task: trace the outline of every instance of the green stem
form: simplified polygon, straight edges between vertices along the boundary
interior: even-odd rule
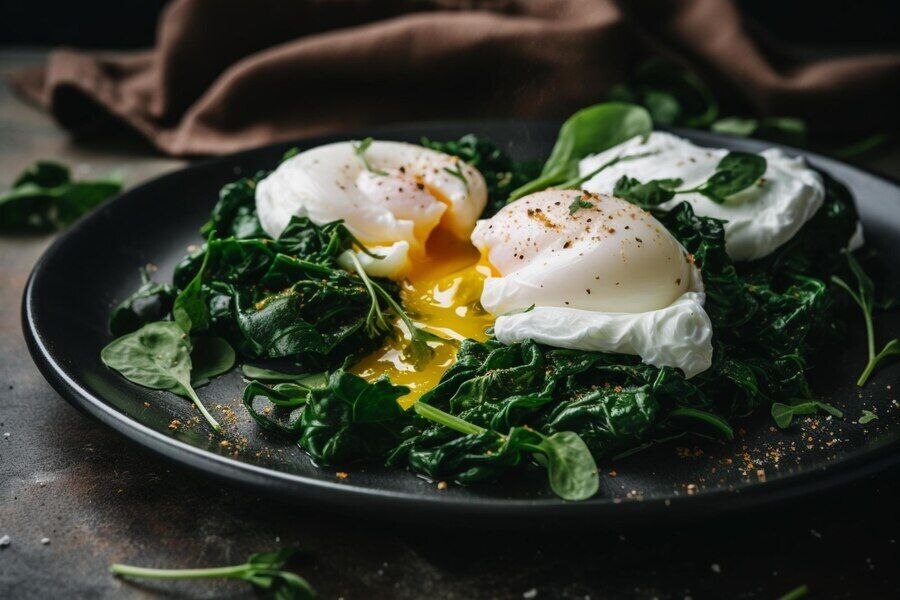
[[[207,410],[192,387],[188,384],[184,386],[190,398],[213,429],[215,432],[221,432],[222,428],[214,418]]]
[[[552,173],[540,177],[532,181],[521,186],[512,192],[509,197],[507,203],[512,202],[524,196],[547,188],[559,181],[559,173]]]
[[[416,413],[429,420],[446,426],[458,432],[468,435],[485,433],[486,429],[471,423],[460,418],[423,402],[419,400],[414,406]]]
[[[144,578],[167,579],[189,579],[212,578],[232,578],[239,577],[246,573],[248,565],[244,564],[232,566],[194,569],[159,569],[139,567],[116,563],[109,567],[110,572],[116,575],[121,575]]]
[[[612,166],[620,162],[644,157],[657,153],[655,152],[646,152],[627,156],[620,155],[608,161],[592,171],[582,176],[568,180],[561,184],[555,186],[555,189],[567,189],[579,187],[583,183],[607,168]]]

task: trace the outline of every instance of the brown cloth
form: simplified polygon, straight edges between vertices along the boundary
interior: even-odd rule
[[[896,129],[900,94],[900,54],[891,52],[799,62],[758,44],[747,32],[735,8],[726,0],[529,0],[177,0],[167,7],[160,20],[156,47],[149,51],[96,53],[62,50],[53,53],[45,66],[18,74],[13,81],[23,94],[48,108],[65,128],[85,133],[115,118],[131,126],[162,151],[174,155],[221,154],[275,141],[383,123],[428,119],[496,117],[505,118],[563,116],[579,108],[603,100],[610,86],[624,80],[637,61],[650,53],[660,53],[697,68],[720,92],[741,97],[759,114],[800,116],[825,131]]]

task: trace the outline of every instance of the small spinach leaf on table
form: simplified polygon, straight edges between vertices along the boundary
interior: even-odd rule
[[[121,190],[122,182],[116,179],[72,180],[68,166],[48,161],[40,161],[19,175],[10,190],[0,195],[0,231],[50,231],[64,228]]]
[[[191,346],[186,333],[176,323],[167,321],[147,324],[140,329],[115,340],[105,347],[101,353],[101,359],[107,366],[117,371],[130,381],[148,388],[169,391],[191,399],[214,430],[218,432],[222,428],[207,410],[192,387],[191,380]]]

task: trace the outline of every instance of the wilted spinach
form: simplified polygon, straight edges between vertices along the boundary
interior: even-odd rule
[[[146,268],[140,270],[142,284],[131,296],[116,306],[110,314],[108,326],[111,333],[115,336],[120,336],[133,331],[148,323],[163,320],[170,314],[176,294],[172,286],[167,283],[159,283],[152,281]]]

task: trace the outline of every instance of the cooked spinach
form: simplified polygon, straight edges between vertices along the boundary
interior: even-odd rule
[[[639,135],[647,135],[651,132],[653,123],[646,109],[636,105],[621,103],[605,103],[592,106],[577,112],[562,125],[556,142],[538,177],[514,190],[509,197],[509,201],[513,201],[523,196],[552,187],[566,184],[579,177],[578,164],[581,159],[589,155],[596,154]]]
[[[136,330],[147,323],[163,320],[168,316],[171,311],[176,294],[172,286],[167,283],[159,283],[152,281],[146,267],[140,270],[142,283],[140,287],[130,296],[115,307],[109,317],[108,325],[110,332],[115,336],[121,336]]]
[[[116,370],[130,381],[149,388],[168,391],[190,398],[214,430],[220,431],[221,427],[207,410],[195,392],[191,382],[192,360],[191,355],[192,347],[187,335],[177,323],[167,321],[146,324],[136,331],[114,340],[101,351],[101,360],[109,367]],[[219,345],[217,349],[211,350],[210,355],[215,355],[205,367],[206,374],[218,374],[225,362],[223,346]],[[231,363],[224,370],[230,369],[233,364],[233,354]]]
[[[690,190],[720,201],[757,183],[767,167],[761,156],[731,152],[707,181],[686,191],[678,179],[641,182],[623,176],[614,193],[650,210],[684,247],[703,274],[707,311],[715,329],[712,368],[688,380],[676,369],[643,364],[638,357],[552,348],[529,341],[504,346],[494,339],[461,341],[455,362],[411,410],[403,411],[397,401],[410,391],[385,379],[369,382],[349,372],[348,367],[401,327],[410,334],[404,358],[419,368],[431,360],[435,343],[453,343],[417,327],[401,304],[396,283],[366,274],[356,253],[369,251],[339,222],[316,225],[306,218],[294,218],[277,240],[267,237],[260,229],[252,196],[262,173],[225,186],[203,232],[207,241],[176,266],[172,285],[152,283],[145,273],[140,289],[114,309],[109,328],[122,337],[103,350],[103,361],[136,383],[189,396],[207,415],[192,389],[230,368],[239,355],[247,382],[242,404],[262,429],[294,441],[319,465],[334,467],[373,461],[408,469],[434,480],[469,484],[493,479],[522,465],[546,469],[551,490],[567,500],[590,498],[600,485],[595,461],[625,456],[658,441],[690,433],[729,441],[734,420],[768,404],[777,425],[787,427],[795,417],[822,411],[838,417],[843,413],[813,397],[806,375],[820,348],[843,334],[841,286],[861,305],[871,331],[872,285],[842,251],[858,220],[847,189],[826,176],[826,204],[795,237],[762,260],[735,264],[725,250],[723,221],[696,215],[685,201],[664,212],[655,208]],[[585,109],[566,122],[544,171],[513,161],[491,142],[471,135],[452,142],[423,141],[424,145],[456,156],[479,169],[488,183],[487,217],[526,191],[580,184],[577,161],[649,130],[649,115],[640,107],[616,104]],[[870,341],[870,368],[900,347],[896,339],[877,355]],[[675,103],[650,91],[657,113],[674,112]],[[371,140],[356,145],[357,156],[368,167],[366,156]],[[568,207],[572,214],[592,204],[580,196]],[[858,291],[843,282],[846,272],[857,276]],[[615,157],[602,168],[643,154]]]
[[[140,567],[117,563],[110,566],[109,570],[113,575],[147,579],[237,579],[246,581],[270,598],[281,600],[308,600],[316,597],[315,591],[305,579],[292,572],[282,569],[296,553],[297,549],[289,548],[274,552],[251,554],[245,563],[231,566],[207,568],[181,569],[163,569]]]
[[[73,180],[69,168],[59,163],[48,161],[39,161],[20,174],[7,192],[0,195],[0,231],[50,231],[64,228],[121,190],[123,184],[117,179]]]

